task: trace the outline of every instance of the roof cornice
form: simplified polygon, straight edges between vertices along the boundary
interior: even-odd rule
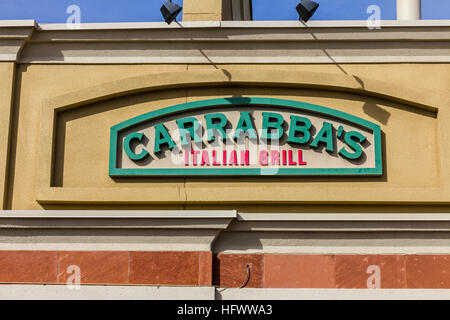
[[[140,23],[93,23],[81,24],[80,29],[69,29],[66,24],[36,24],[33,20],[0,21],[0,61],[15,61],[19,63],[58,64],[150,64],[154,63],[207,64],[237,64],[321,63],[450,63],[450,20],[390,21],[381,21],[381,29],[368,29],[366,21],[311,21],[306,25],[296,21],[209,21],[173,23],[169,25],[160,22]]]

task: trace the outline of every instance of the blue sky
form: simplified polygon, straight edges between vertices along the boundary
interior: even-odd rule
[[[41,23],[65,23],[68,16],[66,10],[68,6],[74,4],[81,7],[81,22],[131,22],[162,21],[159,9],[165,0],[0,0],[0,20],[33,19]],[[321,5],[312,20],[363,20],[367,18],[366,10],[368,6],[374,4],[380,6],[382,19],[395,19],[396,13],[395,0],[317,0]],[[297,20],[298,18],[295,8],[300,0],[253,0],[254,20]],[[450,19],[450,0],[422,0],[422,13],[424,19]],[[183,0],[172,0],[181,5]]]

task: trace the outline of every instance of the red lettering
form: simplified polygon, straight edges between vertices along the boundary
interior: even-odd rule
[[[223,152],[223,165],[226,166],[227,164],[227,153],[225,149]]]
[[[275,150],[272,150],[271,153],[271,165],[280,165],[280,152]]]
[[[201,152],[196,150],[191,150],[191,154],[193,154],[193,165],[196,166],[197,164],[197,155]]]
[[[299,165],[307,165],[307,163],[303,161],[302,150],[298,150],[298,157]]]
[[[231,151],[230,159],[228,164],[233,165],[231,164],[238,165],[237,153],[234,149],[233,151]]]
[[[265,150],[261,150],[259,156],[260,154],[259,159],[259,161],[261,165],[266,166],[268,165],[268,152]]]
[[[249,150],[241,150],[241,165],[249,165]]]
[[[293,154],[292,150],[289,150],[288,153],[289,165],[296,165],[298,164],[294,161],[293,160]]]
[[[210,165],[208,151],[204,150],[202,153],[202,157],[201,164],[203,166],[205,165],[209,166]]]

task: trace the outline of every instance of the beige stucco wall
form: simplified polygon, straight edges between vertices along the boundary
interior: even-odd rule
[[[340,202],[342,210],[373,211],[373,204],[400,204],[408,206],[428,203],[441,206],[420,207],[428,211],[440,211],[450,200],[450,166],[447,156],[450,150],[449,127],[444,124],[448,114],[450,79],[450,64],[374,64],[308,65],[179,65],[20,65],[17,70],[15,107],[18,113],[13,128],[11,167],[9,171],[10,182],[6,202],[8,209],[18,209],[110,207],[131,208],[179,208],[202,207],[241,208],[245,211],[266,211],[281,212],[317,210],[311,203],[323,206]],[[360,178],[281,178],[277,177],[229,178],[181,178],[111,179],[107,172],[109,152],[109,128],[122,121],[149,111],[185,102],[231,96],[252,96],[281,98],[309,102],[350,113],[381,125],[385,138],[385,173],[382,177]],[[263,74],[267,82],[280,70],[322,73],[324,78],[329,74],[351,75],[366,79],[382,81],[422,95],[425,101],[431,94],[439,98],[438,111],[420,109],[401,103],[347,92],[294,88],[285,88],[239,84],[240,85],[188,88],[179,87],[171,89],[147,92],[94,103],[59,113],[57,120],[53,188],[43,189],[38,177],[41,170],[39,160],[41,124],[45,120],[40,112],[48,99],[69,94],[84,89],[126,78],[171,72],[175,76],[201,70],[216,71],[222,69],[231,74],[235,71]],[[389,206],[380,211],[404,210]],[[359,205],[350,209],[349,202]]]
[[[0,121],[0,202],[4,207],[6,193],[8,165],[9,149],[9,144],[10,126],[12,114],[11,109],[13,97],[14,79],[14,72],[15,64],[11,62],[0,62],[0,114],[1,112]]]
[[[185,1],[183,4],[183,21],[218,21],[222,20],[222,0],[197,0],[195,1]]]

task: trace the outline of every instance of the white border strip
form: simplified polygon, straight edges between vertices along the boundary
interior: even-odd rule
[[[118,23],[81,23],[80,28],[76,29],[68,29],[67,24],[37,24],[37,30],[48,31],[67,30],[71,31],[82,30],[106,30],[137,29],[173,29],[196,28],[216,28],[221,26],[221,21],[194,21],[192,22],[175,22],[169,25],[164,22],[140,22]]]
[[[216,27],[227,28],[315,28],[339,28],[358,27],[367,28],[367,20],[327,20],[325,21],[312,21],[308,22],[307,26],[298,21],[190,21],[174,23],[169,25],[164,22],[141,22],[119,23],[82,23],[79,30],[102,30],[125,29],[165,29],[200,28],[212,28]],[[439,27],[450,26],[450,20],[426,20],[410,21],[388,20],[381,20],[381,27]],[[44,31],[61,30],[69,30],[66,24],[37,24],[37,28]]]
[[[236,218],[240,221],[450,221],[450,214],[446,213],[439,214],[429,213],[381,213],[377,214],[369,213],[332,214],[314,213],[315,214],[307,213],[308,214],[285,213],[275,214],[271,213],[267,214],[263,213],[239,213]]]
[[[72,289],[65,285],[0,285],[0,299],[3,300],[215,300],[215,292],[214,287],[166,287],[144,286],[93,286],[83,285],[78,289],[74,288]]]
[[[20,218],[40,218],[44,219],[53,218],[103,218],[107,219],[116,218],[122,219],[137,218],[147,219],[152,218],[173,218],[177,219],[200,218],[236,218],[240,221],[409,221],[450,221],[450,213],[384,213],[338,213],[334,214],[316,213],[239,213],[235,210],[0,210],[0,219],[5,218],[9,219]]]
[[[205,287],[180,287],[132,286],[91,286],[83,285],[78,289],[71,289],[64,285],[0,285],[0,299],[5,300],[214,300],[216,296],[220,300],[450,300],[450,289],[444,289],[273,289],[269,288],[257,289],[241,289]]]
[[[299,27],[306,28],[337,28],[360,27],[367,28],[367,20],[325,20],[321,21],[310,21],[305,25],[298,21],[190,21],[174,23],[168,25],[163,22],[137,22],[115,23],[81,23],[80,30],[100,30],[123,29],[169,29],[192,28],[212,28],[216,27],[229,28],[295,28]],[[35,27],[39,30],[49,31],[54,30],[65,30],[74,31],[74,29],[68,29],[65,23],[54,24],[38,23],[34,20],[0,20],[0,27]],[[450,26],[450,20],[420,20],[412,21],[390,20],[381,20],[381,27],[443,27]]]
[[[35,20],[0,20],[0,27],[35,27],[36,25],[36,24]]]
[[[147,219],[152,218],[173,219],[208,218],[234,218],[238,215],[236,210],[194,210],[166,210],[155,211],[139,210],[0,210],[0,219],[5,218],[11,219],[20,218],[41,219],[56,218],[78,218],[85,219],[83,218],[128,219]]]
[[[262,289],[218,289],[219,296],[223,300],[314,300],[450,300],[450,289],[271,289],[266,288]]]

